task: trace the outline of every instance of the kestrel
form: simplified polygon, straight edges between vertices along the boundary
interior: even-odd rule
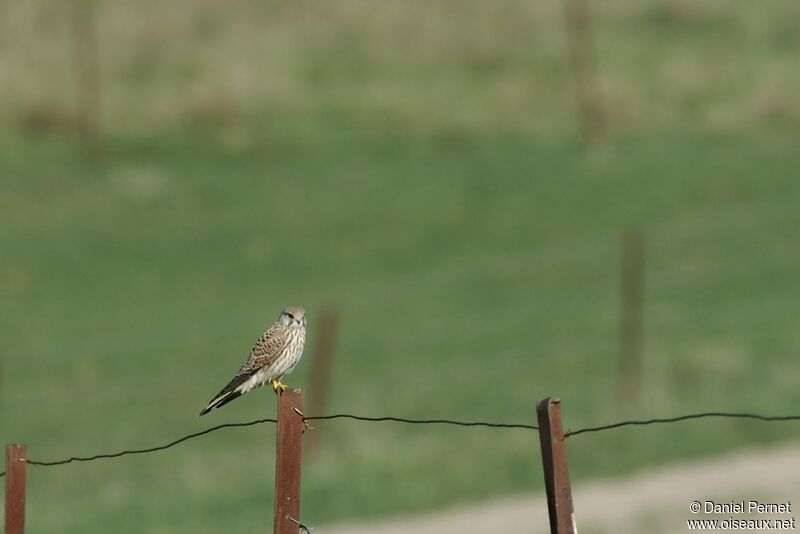
[[[270,382],[275,391],[285,390],[287,386],[281,382],[281,378],[293,370],[301,358],[305,344],[306,324],[305,309],[298,307],[289,307],[282,311],[278,319],[257,341],[251,351],[248,359],[233,378],[209,403],[199,414],[201,416],[216,408],[220,407],[255,388]]]

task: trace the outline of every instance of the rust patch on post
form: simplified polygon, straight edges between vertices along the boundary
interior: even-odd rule
[[[302,437],[304,429],[303,413],[304,403],[303,389],[288,389],[278,394],[278,404],[275,482],[274,534],[298,534],[300,517],[300,492],[302,448]]]
[[[548,506],[551,534],[576,534],[572,497],[560,411],[560,400],[548,397],[537,403],[537,413],[539,425],[539,433]]]
[[[8,444],[6,448],[6,469],[5,492],[5,534],[23,534],[25,521],[26,474],[27,462],[27,449],[25,444]]]

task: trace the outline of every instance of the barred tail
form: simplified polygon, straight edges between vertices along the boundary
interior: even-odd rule
[[[252,375],[248,373],[244,373],[234,377],[209,403],[199,414],[199,416],[204,415],[213,409],[218,408],[237,398],[243,394],[242,390],[242,386]]]

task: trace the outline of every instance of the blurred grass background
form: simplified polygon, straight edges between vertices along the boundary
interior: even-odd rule
[[[613,131],[605,148],[587,154],[582,146],[559,1],[329,2],[108,1],[95,3],[101,87],[98,109],[102,147],[88,150],[77,136],[70,2],[8,0],[0,4],[0,301],[2,441],[28,443],[31,457],[44,460],[159,444],[213,424],[272,416],[275,402],[269,390],[255,392],[198,421],[194,416],[240,365],[257,336],[289,303],[309,307],[312,339],[316,309],[333,302],[343,313],[329,410],[373,415],[531,421],[536,400],[549,394],[563,398],[565,423],[572,428],[622,419],[715,410],[797,413],[800,403],[798,306],[800,118],[800,5],[792,0],[746,1],[620,0],[592,3],[599,73]],[[165,452],[135,458],[29,471],[28,524],[33,532],[187,532],[253,531],[271,521],[274,428],[264,426],[216,433]],[[391,515],[542,487],[537,438],[532,433],[336,422],[323,425],[327,447],[303,468],[303,517],[312,525],[343,518]],[[569,445],[573,479],[617,474],[664,461],[797,436],[797,427],[738,421],[709,421],[583,436]],[[640,227],[647,239],[643,399],[625,412],[615,406],[620,234],[628,226]],[[293,386],[307,385],[308,357],[288,381]]]

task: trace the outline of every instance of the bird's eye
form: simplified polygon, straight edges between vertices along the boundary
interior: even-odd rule
[[[294,318],[294,316],[290,313],[286,313],[286,314],[289,318],[293,320]]]

